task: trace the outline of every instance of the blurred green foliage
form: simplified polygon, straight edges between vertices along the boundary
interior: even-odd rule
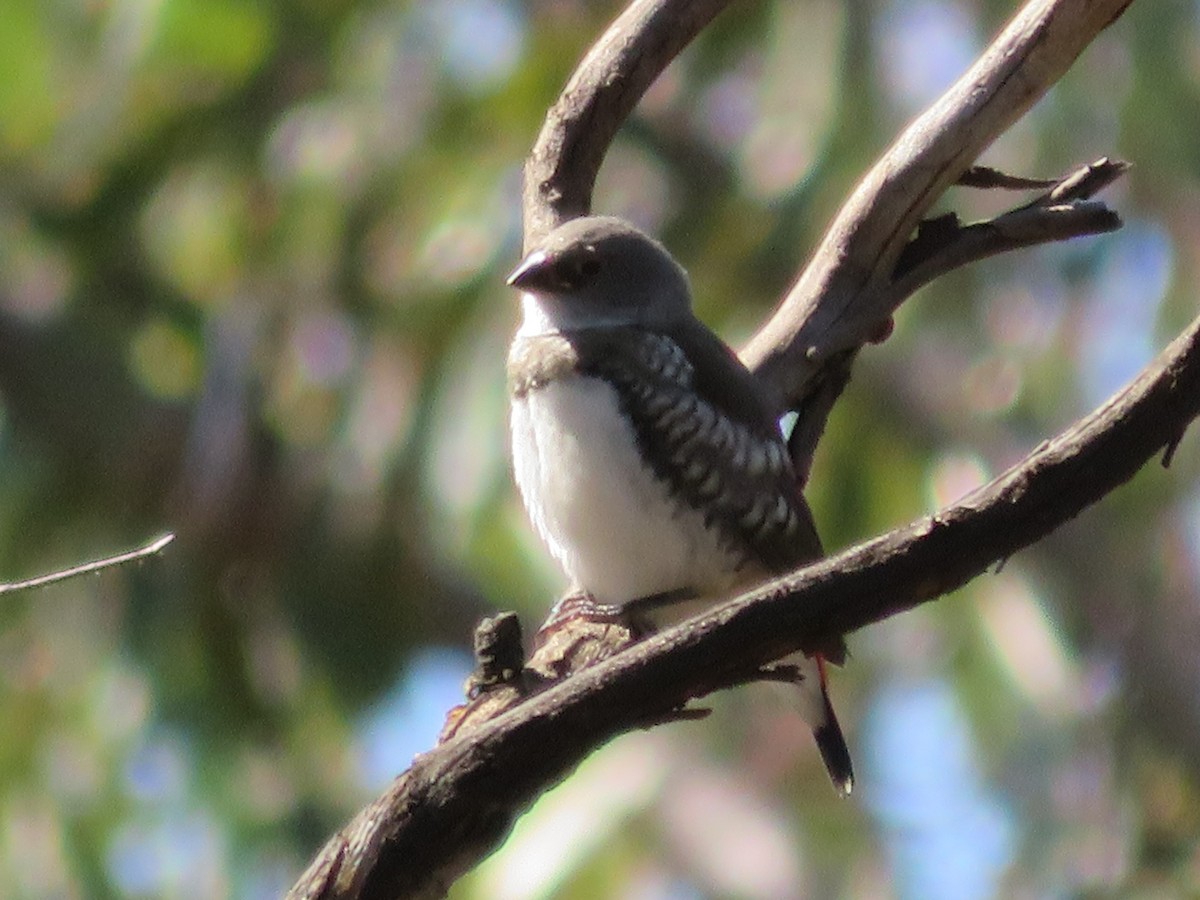
[[[424,0],[410,3],[231,0],[4,0],[0,17],[0,579],[14,580],[136,545],[166,529],[180,537],[159,560],[2,601],[0,621],[0,897],[271,897],[284,891],[322,840],[433,736],[479,615],[515,607],[532,627],[561,584],[526,527],[506,470],[503,355],[515,314],[502,277],[518,256],[520,162],[570,69],[620,6],[568,0]],[[795,897],[1190,894],[1200,890],[1200,691],[1194,636],[1200,627],[1200,456],[1187,438],[1168,473],[1156,470],[961,595],[851,637],[853,659],[834,686],[863,775],[854,801],[837,802],[793,713],[750,691],[718,699],[712,720],[615,741],[528,815],[506,849],[455,889],[454,897]],[[840,548],[955,499],[1116,389],[1195,313],[1200,167],[1195,121],[1200,31],[1193,6],[1141,0],[982,161],[1019,174],[1050,175],[1108,153],[1138,166],[1110,195],[1129,223],[1121,234],[994,260],[943,280],[906,306],[888,343],[867,351],[822,443],[809,492],[828,545]],[[661,78],[613,147],[597,190],[596,209],[626,215],[661,235],[691,272],[700,314],[736,343],[763,319],[854,182],[900,127],[958,74],[1014,9],[1007,2],[754,2],[722,19]],[[1017,201],[958,189],[946,203],[983,216]]]

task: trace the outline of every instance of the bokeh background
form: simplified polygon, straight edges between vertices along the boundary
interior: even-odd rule
[[[527,530],[506,467],[503,356],[516,311],[502,278],[518,257],[520,163],[560,85],[619,4],[578,0],[3,0],[0,24],[0,580],[15,580],[135,546],[168,529],[179,537],[159,559],[47,589],[0,597],[0,897],[271,897],[282,895],[323,839],[433,740],[444,712],[460,698],[474,621],[498,609],[517,609],[531,628],[563,585]],[[854,799],[837,800],[794,713],[764,688],[718,697],[713,718],[616,739],[528,813],[504,849],[453,889],[453,898],[670,898],[1188,896],[1200,889],[1200,443],[1189,433],[1168,472],[1152,465],[1102,505],[954,596],[857,634],[833,688],[860,770]],[[841,548],[952,501],[1103,400],[1195,315],[1200,221],[1200,12],[1194,3],[1139,0],[1048,97],[981,160],[1017,174],[1054,175],[1106,153],[1137,165],[1108,195],[1127,221],[1121,233],[993,260],[941,280],[903,308],[891,340],[864,353],[818,453],[810,494],[827,545]],[[603,171],[595,205],[658,232],[691,271],[701,315],[734,343],[749,336],[787,286],[842,198],[896,131],[966,67],[1015,7],[992,0],[742,2],[669,69],[620,136]],[[971,218],[996,212],[1020,199],[955,189],[946,201]]]

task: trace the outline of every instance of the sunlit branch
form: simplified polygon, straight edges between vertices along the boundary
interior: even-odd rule
[[[1035,103],[1060,78],[1095,37],[1124,11],[1132,0],[1030,0],[976,62],[940,99],[909,125],[869,171],[840,210],[795,285],[767,323],[754,336],[740,354],[782,408],[804,410],[806,395],[823,380],[823,366],[874,340],[903,297],[889,285],[900,253],[932,206],[972,166],[979,154]]]
[[[524,241],[528,247],[561,222],[589,213],[596,175],[616,133],[653,82],[669,64],[732,0],[634,0],[586,54],[550,111],[525,164],[523,205]]]

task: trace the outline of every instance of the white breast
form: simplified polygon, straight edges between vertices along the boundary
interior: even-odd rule
[[[610,385],[598,378],[571,376],[532,391],[513,402],[511,425],[516,479],[533,524],[576,586],[584,588],[600,603],[615,604],[667,591],[689,589],[707,594],[723,592],[736,581],[736,560],[719,545],[696,510],[678,505],[641,459],[631,425],[619,412],[617,395]]]

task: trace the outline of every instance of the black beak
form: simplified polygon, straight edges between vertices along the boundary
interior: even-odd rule
[[[545,289],[553,287],[555,283],[553,260],[545,251],[539,250],[533,252],[526,256],[506,280],[506,285],[520,289]]]

